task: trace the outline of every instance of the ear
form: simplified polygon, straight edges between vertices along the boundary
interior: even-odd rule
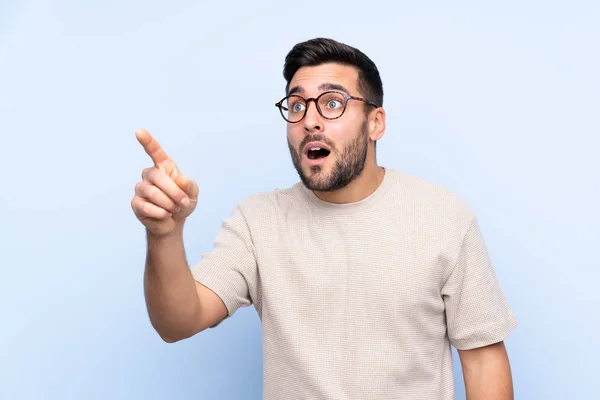
[[[368,130],[369,134],[369,138],[374,141],[381,139],[385,132],[386,124],[386,115],[385,111],[383,107],[380,107],[371,112],[369,119],[369,128]]]

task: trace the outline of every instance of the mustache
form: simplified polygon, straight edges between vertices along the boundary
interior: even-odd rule
[[[336,149],[334,143],[324,136],[320,134],[316,134],[312,135],[306,135],[300,144],[299,147],[300,154],[302,150],[306,145],[306,144],[310,142],[315,141],[321,142],[325,144],[330,148],[332,152]]]

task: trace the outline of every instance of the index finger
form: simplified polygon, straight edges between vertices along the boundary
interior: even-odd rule
[[[154,162],[156,166],[170,159],[166,152],[162,148],[158,142],[145,130],[145,129],[141,128],[136,131],[136,137],[146,152],[151,158]]]

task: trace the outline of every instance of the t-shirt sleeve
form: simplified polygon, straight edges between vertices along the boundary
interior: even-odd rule
[[[451,344],[456,348],[460,350],[472,349],[496,343],[505,340],[511,330],[517,326],[516,320],[501,289],[487,250],[477,219],[473,218],[469,228],[465,235],[454,266],[442,288],[442,294],[445,304],[448,336]]]
[[[227,318],[232,316],[238,308],[251,305],[257,292],[257,265],[254,248],[249,226],[239,205],[233,211],[231,216],[223,220],[220,231],[215,240],[213,249],[209,252],[203,254],[199,262],[190,269],[194,279],[216,293],[223,301],[228,311]]]

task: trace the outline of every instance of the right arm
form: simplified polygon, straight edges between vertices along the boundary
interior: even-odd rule
[[[182,229],[178,229],[168,236],[157,236],[148,231],[147,236],[148,246],[146,263],[144,275],[144,290],[147,308],[151,323],[163,340],[170,343],[190,337],[217,323],[226,317],[227,310],[221,299],[212,291],[194,280],[185,257]]]
[[[145,130],[138,130],[137,137],[155,163],[154,167],[145,169],[142,175],[142,181],[136,185],[135,194],[131,204],[135,214],[146,227],[147,243],[147,251],[144,275],[144,291],[147,308],[151,323],[161,338],[167,342],[173,342],[187,338],[219,322],[227,316],[227,309],[221,299],[213,292],[194,280],[186,260],[183,239],[183,227],[185,220],[194,210],[197,202],[198,192],[198,185],[179,173],[175,165],[158,144]]]

